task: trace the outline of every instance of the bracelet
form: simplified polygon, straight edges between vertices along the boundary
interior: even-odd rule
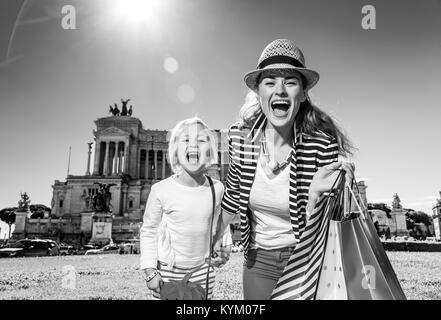
[[[145,281],[148,282],[149,282],[159,274],[159,271],[158,270],[154,270],[149,276],[145,277]]]

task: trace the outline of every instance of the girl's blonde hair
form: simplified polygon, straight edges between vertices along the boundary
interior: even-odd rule
[[[326,113],[316,106],[312,104],[308,95],[307,94],[307,99],[300,104],[300,108],[295,119],[297,128],[303,133],[314,136],[317,135],[325,134],[336,139],[339,146],[339,154],[344,155],[342,156],[352,155],[355,149],[352,143],[332,118]],[[239,113],[239,127],[241,128],[246,127],[251,128],[257,118],[262,112],[259,100],[259,95],[255,92],[250,90],[245,97],[245,101]]]
[[[205,169],[214,164],[217,164],[218,160],[218,152],[217,145],[215,137],[210,129],[201,119],[197,117],[186,119],[181,121],[172,129],[170,138],[169,143],[168,151],[169,159],[172,171],[175,173],[181,172],[182,168],[178,160],[177,151],[178,144],[177,143],[179,137],[185,129],[193,125],[197,125],[198,124],[202,125],[207,134],[209,145],[209,161],[205,164]]]

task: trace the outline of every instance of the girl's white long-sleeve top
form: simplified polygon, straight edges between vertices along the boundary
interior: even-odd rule
[[[143,224],[140,230],[140,242],[141,248],[140,269],[156,268],[158,260],[163,263],[180,267],[194,267],[202,264],[209,255],[209,233],[212,211],[212,195],[208,180],[204,185],[197,187],[184,186],[176,180],[174,175],[153,185],[147,202],[143,220]],[[220,209],[220,205],[224,190],[224,186],[220,181],[213,179],[216,197],[216,207],[213,225],[213,233],[215,229]]]

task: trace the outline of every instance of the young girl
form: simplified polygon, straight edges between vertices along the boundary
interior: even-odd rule
[[[159,299],[162,284],[170,280],[180,280],[189,272],[193,272],[190,282],[200,284],[205,290],[205,283],[209,265],[204,261],[209,255],[209,246],[210,228],[212,216],[212,194],[209,182],[205,176],[206,170],[211,164],[216,164],[218,159],[216,142],[212,133],[203,121],[196,117],[179,122],[172,131],[169,143],[169,157],[172,170],[175,174],[168,178],[153,185],[148,199],[140,232],[141,246],[140,268],[144,270],[148,287],[153,295],[153,299]],[[222,183],[213,179],[216,198],[216,208],[213,226],[215,230],[224,188]],[[215,276],[213,267],[210,267],[208,299],[212,297]]]

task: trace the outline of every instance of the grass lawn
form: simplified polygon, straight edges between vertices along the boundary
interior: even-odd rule
[[[48,299],[52,300],[63,299],[149,299],[139,266],[139,255],[101,255],[99,256],[68,256],[29,258],[8,258],[0,259],[0,299]],[[408,299],[433,300],[441,300],[441,252],[388,252],[389,257]],[[242,287],[241,283],[243,254],[235,252],[226,266],[218,270],[216,278],[217,280],[214,292],[214,299],[237,300],[242,300]],[[66,282],[66,275],[69,268],[75,271],[75,282]]]

